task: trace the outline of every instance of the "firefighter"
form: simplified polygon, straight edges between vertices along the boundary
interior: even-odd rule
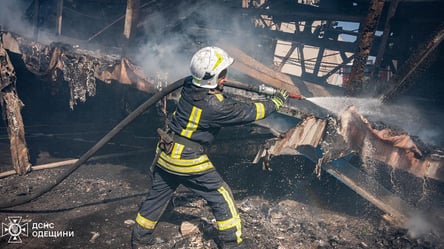
[[[223,85],[226,80],[227,69],[235,61],[225,51],[217,47],[205,47],[196,52],[192,58],[190,67],[191,75],[185,80],[179,101],[167,130],[162,134],[158,145],[153,174],[152,186],[146,198],[142,203],[136,217],[136,223],[133,228],[131,241],[133,248],[147,248],[143,246],[154,244],[153,232],[160,218],[177,187],[181,184],[205,199],[210,207],[216,220],[216,226],[218,234],[217,243],[220,248],[244,248],[241,220],[230,188],[217,171],[205,152],[207,147],[212,143],[215,136],[223,126],[240,125],[263,119],[280,108],[288,98],[288,92],[280,88],[273,97],[266,101],[251,103],[238,102],[228,98],[222,94]]]

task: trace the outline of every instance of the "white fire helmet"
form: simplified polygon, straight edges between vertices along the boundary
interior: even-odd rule
[[[227,69],[234,61],[234,59],[228,55],[225,51],[220,48],[216,47],[204,47],[196,52],[191,59],[190,70],[193,77],[192,83],[196,86],[206,88],[213,89],[217,87],[217,82],[219,74],[225,69]]]

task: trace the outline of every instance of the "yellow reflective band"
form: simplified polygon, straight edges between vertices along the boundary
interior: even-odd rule
[[[176,159],[169,157],[166,153],[162,152],[159,157],[158,164],[164,168],[174,172],[183,173],[196,173],[205,171],[214,168],[214,166],[206,155],[203,155],[197,158],[193,159]]]
[[[258,103],[254,103],[256,107],[256,118],[255,120],[263,119],[265,116],[265,107],[263,103],[257,102]]]
[[[218,190],[219,193],[221,193],[225,200],[229,208],[232,218],[228,219],[224,221],[219,221],[216,223],[220,224],[219,223],[223,225],[226,224],[235,224],[239,222],[240,224],[239,214],[238,216],[237,211],[230,193],[222,186]],[[233,225],[232,225],[229,227],[224,228],[227,229],[231,227],[233,227]],[[219,228],[221,230],[225,230],[220,227]],[[238,220],[236,223],[236,219]]]
[[[203,110],[194,106],[193,106],[186,128],[181,131],[181,135],[190,139],[193,133],[197,128],[199,123],[202,111]]]
[[[190,166],[180,166],[172,164],[169,163],[162,158],[159,158],[158,163],[160,166],[170,171],[174,172],[187,174],[190,173],[197,173],[205,171],[214,168],[213,164],[211,162],[207,162],[196,165]]]
[[[237,227],[240,223],[240,218],[238,217],[236,218],[232,218],[222,221],[217,221],[218,230],[225,230],[229,229],[233,227]]]
[[[155,227],[157,223],[157,221],[153,221],[148,219],[144,217],[139,213],[138,213],[135,221],[141,226],[145,228],[146,229],[153,230]]]
[[[203,163],[209,161],[209,159],[207,155],[202,155],[196,158],[190,159],[175,159],[168,156],[165,152],[161,152],[160,157],[169,163],[176,165],[181,166],[187,167],[192,166]]]
[[[229,229],[236,226],[236,230],[235,234],[237,239],[237,243],[241,243],[242,241],[241,234],[242,236],[241,222],[240,217],[238,213],[231,195],[223,186],[218,189],[219,194],[220,193],[221,193],[227,203],[232,216],[232,218],[222,221],[217,221],[218,230],[225,230]]]
[[[193,81],[194,79],[195,83],[198,83],[202,80],[197,79],[199,78],[193,77]]]
[[[171,157],[176,159],[180,159],[182,152],[185,147],[184,145],[176,143],[175,142],[171,153]]]
[[[217,52],[215,52],[215,56],[217,57],[217,60],[215,64],[212,69],[213,70],[215,70],[221,63],[223,59],[222,55]]]
[[[243,240],[241,236],[242,236],[241,224],[239,222],[239,227],[238,225],[237,230],[235,234],[236,236],[237,243],[240,244]]]
[[[219,94],[214,94],[217,99],[221,102],[224,100],[224,96],[222,94],[218,93]]]

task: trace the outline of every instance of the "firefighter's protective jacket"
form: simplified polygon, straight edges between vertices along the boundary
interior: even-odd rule
[[[182,142],[184,137],[189,143],[181,143],[175,141],[172,151],[168,154],[161,152],[157,164],[164,169],[172,173],[179,174],[198,174],[210,170],[214,170],[214,166],[208,158],[203,149],[197,149],[189,144],[199,144],[203,146],[207,146],[211,144],[215,136],[223,126],[230,126],[244,124],[265,118],[272,113],[276,111],[276,106],[271,100],[262,102],[246,103],[236,101],[226,97],[220,92],[197,87],[191,83],[191,76],[185,80],[177,107],[173,115],[169,128],[173,132],[175,137],[180,136]]]

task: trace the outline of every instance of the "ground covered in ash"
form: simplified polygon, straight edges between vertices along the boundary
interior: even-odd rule
[[[290,157],[274,158],[271,163],[273,172],[262,171],[261,166],[251,164],[249,159],[239,155],[227,157],[216,153],[212,158],[226,180],[232,187],[242,220],[244,237],[257,248],[394,248],[442,248],[442,244],[434,237],[426,236],[412,237],[409,231],[393,227],[382,218],[382,214],[376,208],[334,179],[325,174],[319,180],[312,172],[312,164],[301,157]],[[32,202],[0,211],[3,224],[7,224],[10,217],[22,217],[20,223],[29,225],[29,235],[20,234],[21,243],[7,243],[12,234],[4,234],[0,242],[0,248],[130,248],[130,233],[138,207],[148,190],[150,185],[147,168],[152,158],[152,152],[146,152],[141,154],[87,163],[81,167],[54,189]],[[185,188],[180,187],[164,214],[155,233],[157,238],[155,248],[218,248],[213,240],[214,234],[213,225],[215,221],[206,202]],[[12,176],[0,179],[2,200],[11,200],[18,196],[24,196],[51,182],[68,167],[57,168],[32,172],[25,176]],[[63,158],[55,158],[46,152],[41,152],[35,163],[41,164],[56,160],[59,161]],[[50,232],[65,231],[67,236],[53,238]],[[46,223],[51,227],[42,227]]]

